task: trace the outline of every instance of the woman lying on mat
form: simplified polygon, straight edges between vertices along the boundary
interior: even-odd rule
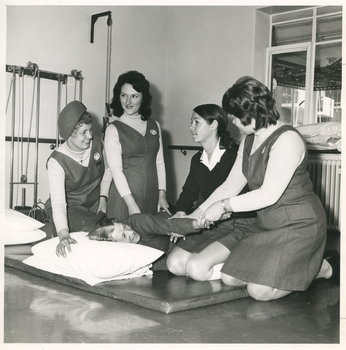
[[[78,101],[71,101],[61,112],[58,119],[58,127],[60,135],[66,141],[57,150],[53,151],[47,162],[50,196],[45,205],[45,210],[53,221],[44,228],[48,236],[58,236],[60,241],[55,251],[58,256],[66,257],[66,250],[71,251],[70,244],[78,243],[70,236],[70,232],[83,231],[89,227],[94,226],[100,219],[100,214],[105,215],[107,205],[106,201],[111,179],[111,174],[104,156],[103,143],[101,139],[92,135],[92,118],[83,104]]]
[[[191,119],[190,129],[194,143],[199,143],[204,149],[194,155],[191,160],[190,171],[183,187],[183,189],[176,203],[176,208],[177,212],[173,217],[183,217],[190,214],[196,201],[200,197],[205,200],[225,181],[236,159],[238,147],[233,140],[233,143],[227,130],[228,124],[228,117],[220,106],[213,104],[205,104],[194,107]],[[247,212],[245,213],[236,213],[230,218],[222,222],[215,226],[210,230],[204,230],[191,235],[185,240],[180,240],[169,255],[167,259],[167,265],[171,272],[177,275],[186,275],[186,270],[187,262],[192,259],[205,248],[214,242],[221,240],[226,247],[231,250],[234,245],[236,245],[249,225],[254,222],[255,212]],[[246,193],[249,187],[245,186],[241,193]],[[252,218],[250,221],[246,218]],[[211,267],[208,267],[207,273]]]
[[[204,225],[204,221],[200,219],[182,218],[170,218],[167,213],[162,212],[154,215],[151,214],[141,213],[134,214],[125,219],[121,223],[113,219],[105,218],[100,221],[97,227],[91,230],[88,235],[89,239],[93,240],[117,242],[132,243],[138,243],[158,249],[163,251],[167,251],[170,241],[176,241],[176,238],[185,237],[185,235],[199,231],[202,226],[201,221]]]
[[[221,272],[222,281],[229,286],[246,286],[250,296],[258,300],[274,300],[285,296],[295,291],[305,291],[315,278],[339,278],[339,255],[336,251],[324,256],[326,240],[326,217],[324,209],[319,199],[312,189],[312,185],[307,170],[308,154],[305,142],[297,130],[291,126],[280,123],[275,101],[267,87],[252,77],[242,77],[223,95],[223,108],[233,119],[233,123],[247,135],[240,145],[236,162],[227,179],[190,217],[197,217],[201,215],[205,218],[205,226],[229,216],[233,212],[252,210],[257,210],[257,220],[245,233],[237,245],[231,250],[219,242],[215,242],[203,251],[200,256],[186,267],[188,275],[197,280],[201,279],[199,273],[201,264],[212,266],[224,262]],[[237,195],[247,182],[251,191],[242,195]]]

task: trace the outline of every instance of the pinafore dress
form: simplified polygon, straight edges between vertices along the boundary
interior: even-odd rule
[[[65,173],[65,187],[67,208],[67,216],[69,228],[71,232],[82,231],[86,230],[96,224],[97,218],[97,210],[99,205],[100,193],[100,186],[105,170],[105,165],[103,157],[103,142],[99,137],[95,136],[92,142],[90,157],[88,167],[83,166],[68,156],[57,151],[53,151],[49,158],[53,158],[58,161]],[[45,210],[49,217],[53,219],[50,196],[45,205]],[[54,226],[52,234],[56,237],[57,233]]]
[[[239,279],[249,282],[288,291],[297,291],[306,290],[310,284],[314,280],[320,269],[325,248],[327,227],[325,211],[318,197],[313,193],[312,186],[307,169],[308,157],[307,150],[305,157],[296,170],[287,188],[279,200],[273,205],[257,211],[257,219],[255,224],[250,227],[241,240],[233,250],[222,268],[222,272]],[[280,135],[289,130],[297,132],[293,127],[286,125],[279,128],[268,137],[252,155],[250,154],[255,135],[247,136],[244,147],[242,171],[247,179],[250,190],[257,190],[263,183],[271,149]]]
[[[154,214],[157,212],[158,198],[158,179],[156,161],[159,148],[159,130],[156,122],[152,119],[148,119],[146,132],[144,136],[131,127],[119,121],[112,122],[117,128],[122,149],[122,161],[123,171],[132,194],[142,213]],[[107,217],[122,221],[129,216],[127,205],[119,193],[112,179],[107,206]]]

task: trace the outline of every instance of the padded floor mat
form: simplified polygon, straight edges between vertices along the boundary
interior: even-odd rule
[[[221,303],[246,297],[249,295],[244,287],[233,287],[225,285],[219,280],[200,282],[192,280],[188,278],[175,276],[167,271],[155,271],[152,276],[146,276],[125,280],[105,282],[92,286],[81,280],[51,273],[22,263],[29,255],[15,255],[5,254],[5,265],[26,272],[60,283],[82,290],[96,294],[130,303],[167,314],[179,311],[187,310]]]

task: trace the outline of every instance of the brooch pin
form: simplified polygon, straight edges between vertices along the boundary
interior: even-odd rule
[[[101,157],[99,153],[97,151],[94,155],[94,159],[96,163],[96,166],[100,165],[102,163],[101,161]]]
[[[151,128],[150,132],[152,135],[156,135],[157,134],[156,130],[152,129]]]

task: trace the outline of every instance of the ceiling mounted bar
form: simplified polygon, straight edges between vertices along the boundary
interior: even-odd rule
[[[40,78],[43,79],[53,80],[60,81],[64,84],[67,84],[68,74],[57,73],[48,71],[40,70]],[[16,66],[10,65],[6,65],[6,72],[13,73],[13,71],[20,76],[25,75],[33,76],[33,71],[29,66],[27,67]]]
[[[111,15],[111,11],[107,11],[107,12],[100,13],[98,14],[92,15],[91,20],[91,31],[90,42],[93,43],[94,41],[94,26],[96,22],[99,17],[108,16],[107,24],[109,27],[112,23]]]

